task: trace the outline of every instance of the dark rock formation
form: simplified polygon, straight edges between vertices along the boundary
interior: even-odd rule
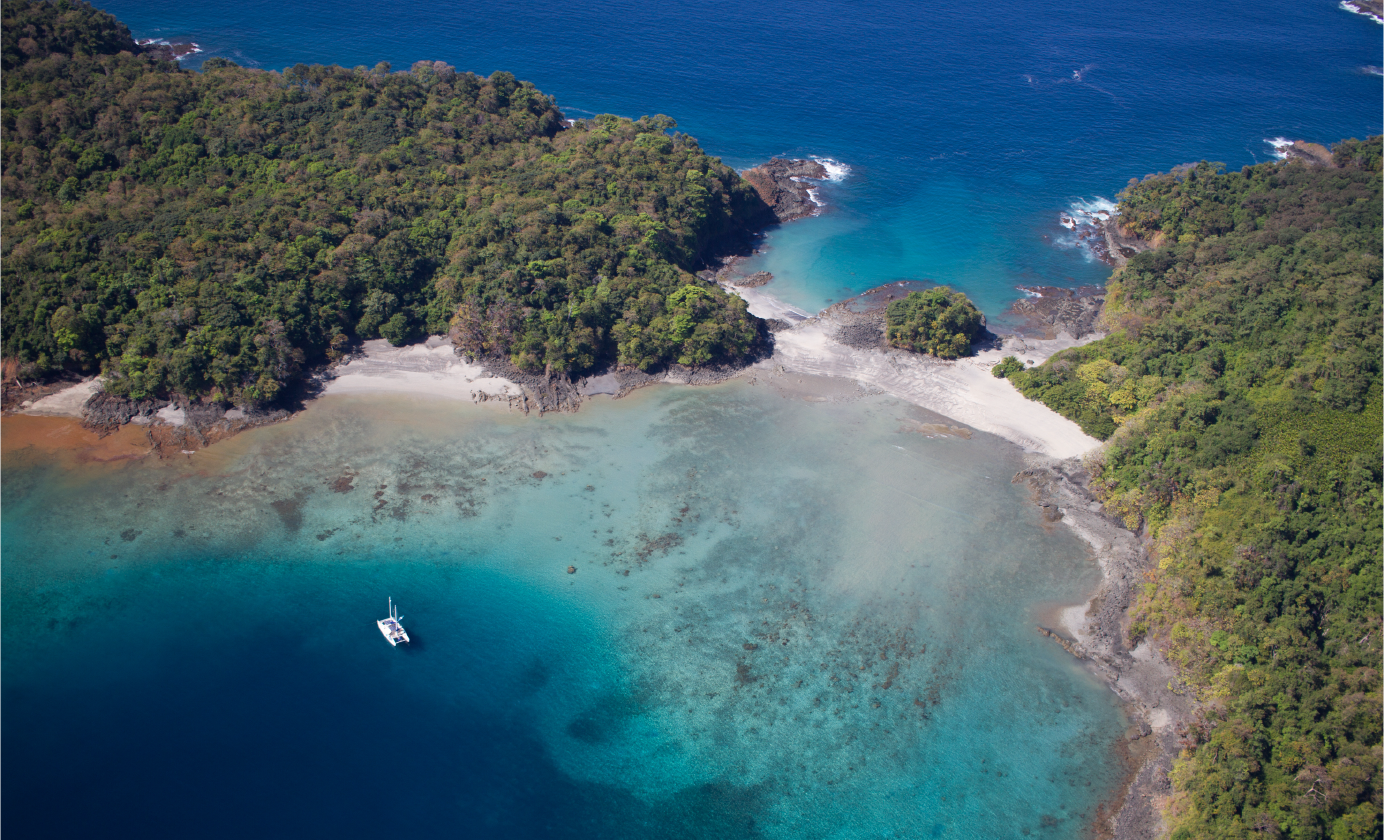
[[[886,348],[885,327],[885,317],[878,312],[860,315],[850,323],[845,323],[838,327],[834,337],[838,341],[852,348],[866,350]]]
[[[1115,216],[1100,224],[1101,235],[1104,241],[1104,248],[1099,247],[1099,243],[1094,243],[1093,250],[1103,261],[1118,267],[1125,265],[1135,254],[1152,249],[1153,245],[1137,236],[1125,232],[1119,225],[1119,217]]]
[[[148,399],[136,401],[99,391],[89,398],[82,409],[82,421],[84,426],[103,436],[114,432],[121,426],[132,421],[137,417],[149,422],[157,411],[170,404],[169,400]]]
[[[1075,290],[1044,286],[1020,288],[1035,295],[1018,300],[1011,305],[1011,311],[1027,320],[1034,327],[1043,332],[1045,338],[1054,338],[1057,334],[1065,332],[1078,339],[1097,331],[1105,300],[1105,289],[1101,287],[1085,287]]]
[[[602,393],[618,399],[639,388],[659,383],[701,385],[719,384],[735,377],[747,366],[757,360],[758,356],[747,360],[743,365],[710,365],[693,368],[674,364],[651,373],[630,367],[617,367],[585,377],[572,379],[563,374],[531,373],[518,369],[507,356],[493,355],[477,359],[490,375],[504,378],[520,386],[523,396],[508,398],[511,406],[526,413],[536,411],[541,414],[553,411],[576,412],[586,397]],[[767,353],[771,348],[765,347],[762,352]]]
[[[1300,162],[1309,166],[1323,168],[1335,168],[1334,158],[1329,149],[1322,145],[1299,140],[1281,149],[1287,160]]]
[[[150,443],[161,455],[198,450],[250,428],[266,425],[288,418],[293,413],[286,409],[241,409],[228,407],[222,404],[180,401],[176,402],[164,399],[131,400],[99,391],[91,397],[83,407],[83,425],[103,436],[130,422],[145,426]],[[171,405],[182,411],[183,420],[181,424],[168,423],[156,416],[157,412]]]
[[[741,176],[752,185],[779,222],[786,222],[813,215],[819,208],[808,193],[810,185],[800,179],[823,180],[829,174],[821,164],[811,160],[795,160],[776,158],[746,171]]]
[[[1377,19],[1384,18],[1384,3],[1379,0],[1347,0],[1340,5],[1348,10],[1358,14],[1365,15]]]
[[[771,281],[773,276],[770,272],[764,271],[759,271],[744,277],[731,277],[728,282],[739,287],[753,288],[765,285]]]

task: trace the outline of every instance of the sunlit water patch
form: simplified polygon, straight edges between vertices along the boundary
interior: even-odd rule
[[[3,542],[4,741],[13,767],[4,787],[6,824],[78,830],[138,822],[152,835],[464,830],[471,836],[866,837],[1078,837],[1119,776],[1112,747],[1125,725],[1112,695],[1033,629],[1035,604],[1077,600],[1098,581],[1086,551],[1065,529],[1049,529],[1010,478],[1021,465],[1017,451],[990,436],[928,437],[925,413],[887,398],[813,402],[742,383],[710,389],[657,389],[588,404],[578,415],[529,417],[453,403],[330,397],[289,423],[252,432],[183,460],[61,471],[35,454],[8,457],[4,477]],[[375,630],[391,595],[415,642],[396,651]]]

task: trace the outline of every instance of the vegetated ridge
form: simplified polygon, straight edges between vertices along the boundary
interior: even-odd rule
[[[460,347],[478,355],[501,354],[524,370],[575,374],[610,364],[649,368],[740,361],[763,337],[762,322],[747,313],[744,301],[693,275],[707,257],[774,218],[752,187],[659,115],[634,121],[607,115],[566,124],[553,99],[504,71],[484,79],[438,62],[419,62],[409,71],[298,65],[280,73],[246,69],[213,57],[195,74],[137,46],[122,23],[78,0],[6,0],[3,4],[3,351],[7,367],[29,379],[59,372],[104,373],[106,392],[136,399],[177,394],[245,405],[269,403],[303,377],[306,367],[338,358],[356,341],[383,336],[396,344],[449,329]]]
[[[1023,393],[1056,409],[1108,444],[1091,465],[1098,497],[1132,530],[1146,534],[1154,560],[1128,629],[1131,646],[1146,636],[1165,652],[1201,702],[1201,718],[1184,723],[1170,811],[1176,839],[1213,837],[1378,838],[1381,812],[1381,461],[1381,143],[1378,137],[1338,144],[1328,168],[1293,162],[1256,165],[1228,175],[1216,163],[1133,182],[1119,197],[1122,226],[1162,246],[1136,256],[1109,281],[1107,338],[1058,354],[1036,369],[1004,371]]]

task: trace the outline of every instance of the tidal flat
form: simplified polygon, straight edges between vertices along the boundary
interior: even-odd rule
[[[7,757],[28,769],[5,787],[5,800],[32,803],[10,815],[80,831],[119,818],[167,835],[210,808],[224,813],[226,834],[275,827],[422,830],[466,828],[479,836],[597,836],[620,830],[667,837],[1081,837],[1122,777],[1116,749],[1127,724],[1114,695],[1033,626],[1038,609],[1082,600],[1100,581],[1087,547],[1066,529],[1046,523],[1012,476],[1024,466],[1021,450],[987,433],[928,435],[947,421],[913,405],[862,391],[823,398],[742,381],[706,388],[650,387],[618,401],[596,396],[577,415],[524,416],[493,405],[375,395],[326,396],[288,422],[253,430],[193,455],[72,464],[36,445],[8,450],[3,485],[3,616]],[[387,595],[401,605],[414,644],[396,651],[378,637]],[[399,769],[382,782],[372,775],[382,761]]]

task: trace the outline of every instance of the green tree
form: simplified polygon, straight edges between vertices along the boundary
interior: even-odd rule
[[[943,359],[955,359],[970,353],[970,344],[984,332],[984,318],[964,294],[945,287],[939,287],[923,292],[911,292],[906,298],[889,303],[886,313],[886,333],[888,342],[893,346],[936,356]]]

